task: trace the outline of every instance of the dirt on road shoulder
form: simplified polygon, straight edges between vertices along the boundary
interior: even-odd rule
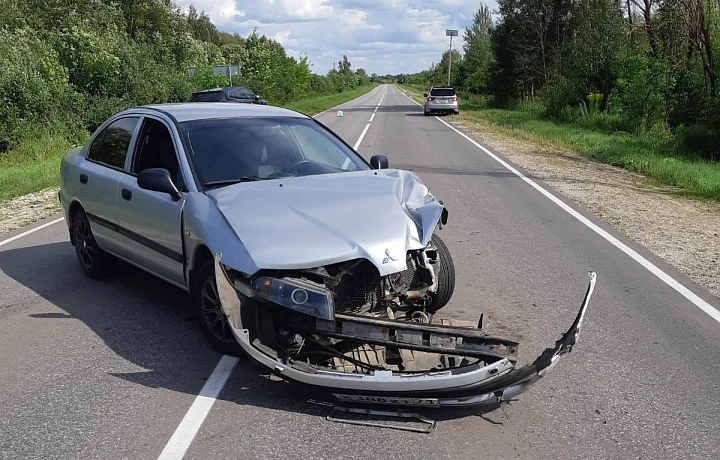
[[[18,197],[6,202],[0,203],[0,236],[5,234],[41,219],[51,216],[61,211],[57,193],[59,189],[56,187]]]
[[[720,203],[704,202],[677,196],[673,188],[652,183],[644,176],[591,160],[551,144],[531,134],[496,126],[489,122],[448,121],[477,141],[488,146],[533,176],[544,181],[547,185],[570,199],[650,251],[711,292],[715,296],[720,297]]]

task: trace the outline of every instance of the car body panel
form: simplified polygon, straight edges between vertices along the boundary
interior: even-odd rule
[[[181,220],[186,194],[179,201],[173,201],[167,194],[141,189],[137,183],[137,178],[132,175],[124,175],[119,184],[121,194],[115,211],[118,223],[118,231],[115,238],[118,243],[119,256],[134,261],[161,277],[177,285],[185,285],[183,241]],[[122,197],[123,190],[129,191],[132,195],[130,201]]]
[[[406,251],[427,246],[434,230],[443,215],[444,208],[412,172],[392,169],[375,171],[371,170],[299,177],[277,180],[242,183],[207,192],[248,251],[256,267],[267,269],[299,269],[316,267],[361,258],[371,261],[383,276],[406,269]]]

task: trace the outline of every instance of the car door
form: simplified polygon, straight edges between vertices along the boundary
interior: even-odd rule
[[[95,136],[88,149],[87,154],[78,164],[78,177],[69,179],[78,181],[77,196],[88,218],[94,236],[100,247],[112,253],[118,254],[120,248],[118,238],[116,217],[118,196],[118,184],[127,174],[125,170],[126,158],[130,149],[140,117],[136,116],[124,116],[111,122]]]
[[[180,287],[185,287],[183,241],[181,224],[183,205],[186,197],[186,193],[177,201],[173,201],[169,194],[142,189],[138,186],[137,177],[142,170],[150,168],[164,168],[170,171],[171,176],[176,186],[181,192],[187,192],[186,179],[180,166],[176,141],[169,127],[163,120],[150,116],[144,116],[128,168],[129,174],[122,177],[119,184],[118,205],[118,224],[122,237],[122,250],[125,257],[134,261],[152,273]]]

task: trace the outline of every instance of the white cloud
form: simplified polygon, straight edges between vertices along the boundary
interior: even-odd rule
[[[437,63],[448,48],[448,39],[445,35],[445,28],[459,29],[459,36],[453,40],[453,48],[462,51],[462,34],[465,27],[469,27],[480,2],[463,0],[177,0],[178,5],[186,8],[192,2],[198,11],[205,10],[220,30],[238,33],[246,37],[256,26],[259,32],[282,43],[288,54],[299,57],[301,53],[308,56],[314,72],[324,74],[346,54],[355,68],[363,67],[368,73],[388,74],[411,73],[429,68],[433,62]],[[493,11],[496,7],[496,0],[484,3]]]

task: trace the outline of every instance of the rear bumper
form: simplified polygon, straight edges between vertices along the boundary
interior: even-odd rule
[[[457,101],[452,103],[444,103],[426,102],[424,105],[424,110],[427,112],[455,112],[459,110],[459,104]]]
[[[596,275],[591,272],[589,284],[581,307],[572,325],[552,348],[548,348],[531,364],[517,368],[513,362],[505,358],[484,366],[478,365],[449,370],[434,371],[418,374],[387,371],[378,371],[368,374],[352,374],[284,363],[269,353],[266,347],[256,340],[251,342],[249,330],[243,326],[240,312],[242,295],[237,292],[228,278],[221,263],[221,254],[216,254],[215,259],[215,270],[219,296],[235,337],[248,356],[278,376],[295,384],[330,395],[337,401],[402,406],[453,407],[495,404],[508,401],[526,391],[545,376],[576,344],[584,317],[595,285]]]

